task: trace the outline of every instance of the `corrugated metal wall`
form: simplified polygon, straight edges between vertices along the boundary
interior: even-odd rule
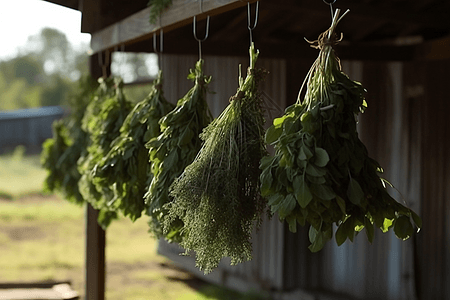
[[[19,145],[24,145],[30,152],[36,152],[41,150],[41,144],[48,138],[52,137],[52,128],[51,128],[53,121],[62,117],[64,112],[62,108],[57,106],[51,106],[53,107],[48,107],[25,109],[14,111],[8,111],[0,112],[0,152],[10,151]]]
[[[421,300],[432,299],[450,299],[450,196],[450,166],[449,162],[450,130],[450,124],[449,113],[450,109],[448,92],[450,60],[444,61],[430,61],[407,65],[406,71],[411,87],[415,87],[415,94],[413,98],[421,113],[420,129],[422,134],[421,152],[422,166],[422,186],[421,195],[422,199],[421,208],[424,223],[422,233],[417,237],[418,243],[416,260],[418,268],[418,293]]]

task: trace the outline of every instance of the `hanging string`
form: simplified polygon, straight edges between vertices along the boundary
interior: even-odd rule
[[[258,21],[259,9],[259,1],[256,2],[255,20],[253,26],[251,26],[251,15],[250,4],[251,3],[247,2],[248,22],[248,27],[250,35],[250,45],[254,44],[253,43],[253,39],[252,32],[256,27]]]
[[[197,36],[196,23],[196,16],[194,16],[193,21],[193,32],[194,38],[198,41],[199,45],[199,60],[202,59],[202,48],[201,43],[207,39],[209,34],[209,28],[210,20],[210,16],[207,16],[206,25],[206,30],[205,35],[203,39],[199,39]]]
[[[157,48],[157,36],[155,31],[153,34],[153,50],[158,56],[158,66],[161,71],[162,67],[162,62],[163,44],[163,30],[164,29],[160,28],[160,34],[159,32],[160,40],[159,51]]]
[[[334,15],[333,4],[337,1],[335,0],[329,2],[325,0],[323,0],[324,3],[330,6],[332,20],[334,17]]]

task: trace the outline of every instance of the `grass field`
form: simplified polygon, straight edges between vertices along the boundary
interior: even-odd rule
[[[24,157],[19,153],[0,157],[0,282],[16,282],[61,281],[69,280],[76,291],[83,295],[84,291],[84,207],[77,206],[52,195],[42,195],[42,183],[45,177],[45,171],[40,168],[38,156]],[[179,269],[168,260],[156,253],[157,242],[148,236],[146,219],[142,218],[134,223],[124,218],[113,222],[107,231],[106,264],[106,300],[141,300],[162,299],[166,300],[177,299],[188,300],[221,299],[261,299],[260,295],[241,294],[208,284]]]

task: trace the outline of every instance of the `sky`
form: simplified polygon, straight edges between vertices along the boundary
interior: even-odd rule
[[[48,27],[57,29],[65,33],[68,39],[75,48],[81,44],[90,42],[90,34],[81,33],[81,12],[40,0],[0,0],[0,60],[8,59],[18,54],[18,48],[24,46],[29,36],[38,34],[42,28]]]

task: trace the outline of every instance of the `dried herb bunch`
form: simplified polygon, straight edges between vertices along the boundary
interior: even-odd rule
[[[144,200],[144,194],[146,193],[148,184],[151,179],[150,166],[148,162],[148,151],[145,146],[148,141],[160,134],[159,120],[171,110],[175,106],[164,99],[162,88],[162,72],[160,71],[157,77],[152,84],[150,93],[145,99],[135,105],[124,121],[120,129],[120,134],[111,144],[111,149],[105,157],[99,162],[95,166],[92,174],[95,181],[100,181],[103,186],[107,186],[114,192],[114,197],[108,205],[121,212],[133,221],[140,217],[145,207]]]
[[[93,100],[88,106],[82,121],[82,129],[88,134],[90,139],[87,149],[87,153],[78,160],[78,169],[82,175],[79,182],[79,189],[84,198],[96,209],[100,211],[98,219],[99,224],[105,229],[117,215],[114,205],[114,194],[105,180],[93,177],[93,171],[98,163],[106,156],[111,149],[111,143],[120,133],[120,128],[131,109],[131,105],[125,98],[123,91],[123,81],[119,78],[110,78],[106,79],[99,79],[100,84]]]
[[[408,239],[414,232],[411,218],[418,228],[422,227],[420,219],[413,211],[399,203],[390,196],[384,186],[385,180],[379,177],[382,170],[378,163],[369,157],[366,148],[360,140],[356,128],[356,116],[368,106],[365,100],[366,91],[360,83],[353,81],[341,71],[339,61],[331,47],[338,42],[333,32],[339,20],[339,9],[335,14],[331,28],[320,36],[317,47],[320,52],[307,77],[307,88],[303,101],[299,98],[295,104],[287,108],[283,116],[274,120],[273,124],[266,133],[266,142],[274,145],[276,150],[275,156],[261,159],[261,192],[266,197],[273,213],[277,212],[281,220],[287,220],[290,231],[295,232],[297,224],[310,225],[309,236],[311,243],[309,249],[314,252],[320,250],[333,235],[333,224],[337,225],[335,240],[339,246],[347,239],[353,241],[355,235],[364,228],[369,242],[373,241],[375,226],[385,232],[392,228],[399,239]]]
[[[95,82],[89,77],[84,77],[79,80],[78,90],[69,97],[69,105],[70,113],[64,119],[53,122],[53,138],[46,140],[43,145],[43,150],[41,154],[41,164],[47,171],[47,176],[44,182],[44,189],[48,191],[59,193],[64,199],[77,204],[83,204],[84,200],[78,188],[78,182],[81,176],[77,167],[77,162],[80,157],[86,151],[87,135],[81,128],[81,122],[86,108],[88,104],[92,99],[92,95],[96,88]]]
[[[186,251],[195,250],[197,267],[207,273],[217,266],[222,257],[231,257],[231,265],[252,259],[251,236],[253,229],[260,224],[266,201],[259,194],[259,160],[267,153],[263,139],[264,131],[264,122],[261,96],[258,87],[267,72],[254,68],[258,55],[252,44],[250,50],[250,66],[246,79],[240,77],[238,92],[230,99],[230,103],[225,109],[200,135],[204,143],[196,158],[184,171],[171,187],[171,195],[175,200],[165,206],[170,210],[164,221],[165,229],[170,227],[172,221],[179,218],[183,221],[183,239],[180,244]]]
[[[184,97],[178,100],[176,107],[159,121],[161,130],[161,134],[148,142],[147,145],[151,167],[152,179],[145,196],[147,208],[147,214],[151,217],[149,222],[150,230],[156,237],[160,237],[164,236],[168,241],[179,241],[181,238],[179,230],[183,226],[179,219],[164,234],[161,227],[162,217],[167,213],[163,205],[172,201],[172,197],[169,196],[169,187],[175,179],[181,174],[185,167],[193,161],[201,146],[201,142],[199,135],[202,131],[212,120],[212,116],[210,112],[206,100],[207,89],[212,77],[203,75],[203,60],[199,60],[196,64],[194,69],[191,69],[188,78],[194,82],[194,86],[188,91]]]

